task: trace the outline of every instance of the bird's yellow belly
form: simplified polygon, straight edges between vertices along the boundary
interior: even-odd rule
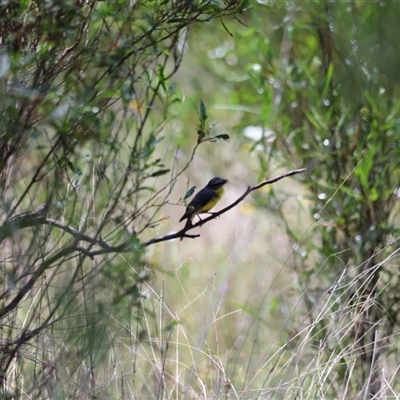
[[[214,192],[216,195],[204,206],[199,209],[196,213],[205,213],[211,210],[219,201],[223,195],[224,193],[224,189],[222,188],[219,189],[214,191]]]

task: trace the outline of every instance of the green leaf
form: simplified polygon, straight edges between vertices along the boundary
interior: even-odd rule
[[[135,190],[138,191],[146,191],[155,192],[154,188],[145,186],[140,186],[142,187],[139,187]]]
[[[194,186],[190,188],[186,193],[183,199],[183,200],[187,200],[186,199],[192,196],[196,189],[196,186]]]
[[[171,170],[167,169],[163,169],[158,171],[157,171],[151,174],[150,177],[157,177],[165,174],[169,172]]]
[[[368,199],[370,203],[377,201],[379,198],[379,194],[378,190],[374,187],[372,187],[368,196]]]
[[[218,135],[212,138],[212,139],[221,140],[228,141],[230,140],[230,136],[227,134],[221,134],[219,135]]]
[[[374,158],[378,151],[378,146],[374,146],[369,149],[367,153],[363,158],[361,162],[360,162],[355,170],[355,174],[359,179],[362,186],[365,192],[368,192],[370,188],[370,177],[371,171],[374,165]]]
[[[139,239],[136,235],[132,234],[130,237],[130,240],[131,248],[136,251],[141,250],[141,243]]]
[[[200,117],[201,121],[203,121],[204,122],[208,117],[206,112],[206,108],[204,103],[201,99],[200,101]]]
[[[324,98],[328,93],[332,79],[333,73],[333,64],[332,61],[329,65],[326,76],[324,86],[322,93],[322,97]]]
[[[207,115],[206,108],[204,103],[201,99],[200,102],[200,114],[198,130],[197,132],[198,136],[198,143],[201,143],[206,135],[209,133],[206,129],[205,123],[208,117]]]
[[[340,190],[344,192],[350,198],[352,198],[360,202],[365,202],[365,200],[363,196],[359,194],[355,191],[354,190],[343,185],[340,188]]]
[[[172,331],[172,329],[176,326],[180,324],[180,321],[178,320],[173,320],[169,322],[168,322],[164,329],[167,332]]]

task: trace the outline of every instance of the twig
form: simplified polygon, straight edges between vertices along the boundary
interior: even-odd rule
[[[48,225],[56,227],[70,234],[77,240],[81,240],[108,250],[118,248],[105,241],[100,238],[95,238],[81,232],[69,225],[57,220],[50,218],[46,218],[47,209],[47,205],[43,204],[33,211],[19,214],[5,222],[0,228],[0,243],[8,237],[10,237],[12,233],[24,228],[42,225]]]
[[[276,182],[284,178],[298,174],[306,171],[306,168],[302,168],[285,173],[274,178],[268,179],[258,184],[253,186],[249,186],[246,190],[238,199],[228,206],[221,210],[217,212],[213,212],[212,215],[200,221],[193,225],[186,226],[178,232],[149,240],[148,242],[143,243],[143,246],[147,246],[161,242],[184,237],[191,238],[196,238],[200,236],[199,234],[194,235],[190,235],[186,233],[186,232],[195,228],[201,226],[225,213],[236,206],[241,202],[252,192],[261,188],[265,186]]]
[[[44,217],[48,207],[44,205],[32,212],[19,214],[11,219],[0,227],[0,242],[17,230],[38,225],[48,225],[56,227],[63,230],[71,235],[78,241],[83,241],[100,247],[99,250],[90,251],[82,247],[75,247],[75,250],[80,252],[91,258],[102,254],[127,252],[131,250],[131,245],[130,241],[123,242],[122,244],[115,246],[99,238],[89,236],[62,222],[49,218]],[[307,169],[302,168],[285,173],[274,178],[268,179],[254,186],[249,186],[243,194],[235,201],[223,209],[200,221],[193,225],[188,225],[177,232],[143,242],[141,246],[146,247],[158,243],[172,240],[180,238],[189,238],[193,239],[199,237],[199,234],[187,234],[188,231],[201,226],[225,213],[236,206],[241,202],[252,192],[265,186],[276,182],[284,178],[304,172]]]

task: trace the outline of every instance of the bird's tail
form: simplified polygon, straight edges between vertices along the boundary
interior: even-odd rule
[[[192,218],[189,217],[186,222],[185,227],[184,225],[183,232],[185,233],[187,229],[191,226],[192,226]],[[183,235],[180,239],[181,242],[183,239]]]

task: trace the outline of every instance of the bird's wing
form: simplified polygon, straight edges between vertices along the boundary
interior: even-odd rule
[[[189,204],[186,209],[185,213],[182,217],[179,222],[196,214],[196,211],[200,209],[207,203],[216,195],[213,190],[211,190],[207,188],[203,188],[198,192]]]

